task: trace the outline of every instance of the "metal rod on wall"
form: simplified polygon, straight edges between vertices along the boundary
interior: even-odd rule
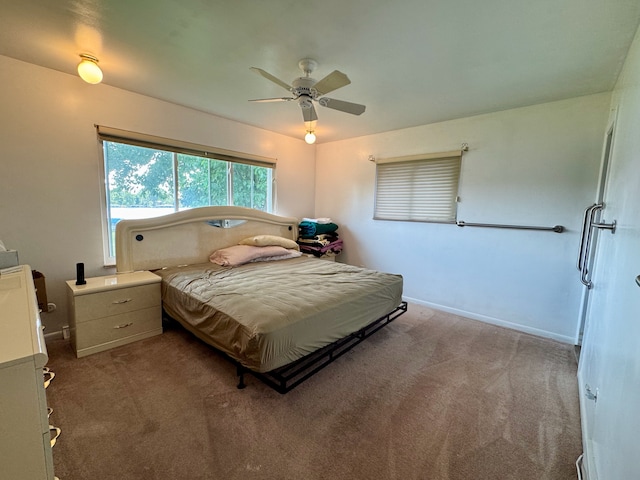
[[[556,233],[561,233],[564,231],[564,227],[560,225],[556,225],[552,227],[529,226],[513,225],[496,224],[474,223],[469,223],[462,221],[457,221],[456,226],[463,227],[467,226],[476,227],[498,228],[511,229],[533,230],[542,231],[552,231]]]

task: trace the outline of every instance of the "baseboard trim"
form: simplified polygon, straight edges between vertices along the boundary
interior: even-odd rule
[[[44,334],[45,340],[45,344],[48,340],[49,341],[59,340],[64,338],[62,330],[54,332]]]
[[[482,322],[519,331],[541,337],[547,338],[558,341],[562,343],[574,345],[574,338],[569,336],[561,335],[548,331],[525,326],[500,319],[459,309],[411,298],[403,296],[403,299],[410,303],[426,306],[431,308],[474,320],[482,321]]]

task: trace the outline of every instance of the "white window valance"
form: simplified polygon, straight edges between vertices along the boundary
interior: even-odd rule
[[[375,160],[376,164],[396,163],[428,160],[437,159],[444,159],[457,157],[461,157],[463,152],[460,150],[453,150],[455,151],[441,152],[420,154],[407,156],[386,158],[378,159]]]
[[[270,168],[274,168],[276,164],[276,159],[250,154],[223,149],[215,147],[141,133],[124,130],[100,125],[96,125],[98,136],[100,140],[134,145],[159,150],[168,151],[220,160],[246,164]]]

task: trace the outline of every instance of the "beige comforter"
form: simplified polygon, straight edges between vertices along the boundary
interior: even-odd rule
[[[403,279],[400,275],[379,272],[314,258],[301,257],[287,260],[251,263],[236,267],[221,267],[212,263],[164,269],[155,272],[163,278],[162,287],[163,305],[167,313],[204,341],[224,352],[247,368],[260,372],[267,372],[292,362],[363,327],[396,308],[401,301]]]

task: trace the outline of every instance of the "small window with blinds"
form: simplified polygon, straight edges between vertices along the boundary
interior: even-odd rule
[[[458,187],[461,167],[462,152],[459,151],[378,160],[376,167],[376,181],[374,219],[387,220],[454,223],[456,219]]]

